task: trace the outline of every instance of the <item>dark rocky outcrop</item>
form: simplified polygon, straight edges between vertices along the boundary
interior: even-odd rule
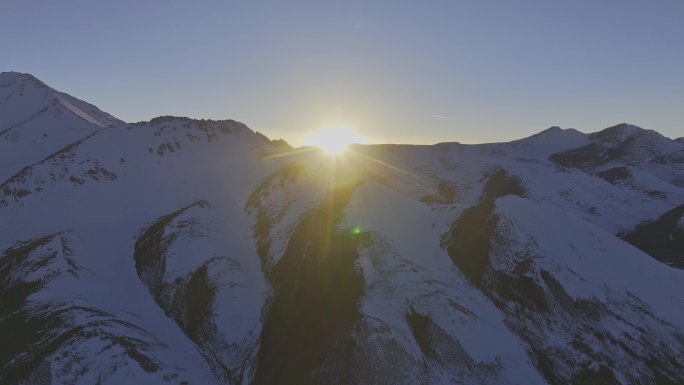
[[[235,368],[229,363],[221,361],[224,353],[232,348],[226,344],[222,343],[215,324],[214,303],[220,284],[210,277],[210,273],[235,264],[232,258],[221,256],[209,257],[191,272],[171,280],[165,279],[166,266],[169,250],[179,239],[205,236],[197,229],[198,225],[196,219],[179,220],[179,216],[194,208],[203,209],[209,206],[208,202],[200,200],[159,218],[141,230],[136,241],[134,257],[139,278],[145,284],[159,306],[202,351],[214,374],[223,381],[232,384],[241,383],[245,375],[241,368]]]
[[[293,162],[286,165],[273,173],[258,185],[256,189],[251,193],[245,205],[245,210],[255,216],[255,221],[252,227],[254,237],[257,244],[257,253],[261,260],[262,267],[266,270],[271,269],[273,262],[269,257],[271,246],[271,233],[273,228],[283,217],[289,209],[289,205],[282,205],[279,207],[269,207],[266,202],[273,190],[281,189],[288,184],[295,183],[302,175],[304,168],[301,164]]]
[[[301,220],[292,234],[284,254],[268,275],[274,291],[273,298],[268,308],[261,335],[257,370],[253,384],[310,384],[313,380],[313,374],[321,365],[327,352],[340,340],[346,337],[360,318],[358,310],[359,300],[363,292],[363,279],[355,264],[359,248],[367,239],[367,234],[337,229],[345,208],[356,186],[351,185],[333,189],[324,203],[313,209]]]
[[[525,190],[518,178],[510,175],[504,170],[498,170],[489,175],[484,186],[480,203],[464,210],[462,214],[453,222],[448,233],[444,234],[442,238],[442,246],[447,252],[456,266],[466,275],[475,286],[482,286],[483,276],[489,265],[489,257],[491,241],[498,223],[498,217],[493,213],[496,198],[508,195],[524,196]]]
[[[629,168],[623,166],[621,167],[616,167],[605,170],[598,173],[595,175],[601,178],[612,184],[615,184],[628,179],[631,175]]]
[[[614,371],[631,374],[630,383],[647,384],[671,384],[684,377],[684,363],[679,355],[684,351],[684,342],[678,339],[679,331],[653,315],[646,304],[633,295],[616,307],[593,298],[572,298],[553,273],[537,267],[534,262],[536,256],[511,254],[508,245],[517,241],[509,240],[499,225],[502,220],[494,212],[496,198],[509,194],[524,195],[524,189],[503,171],[491,175],[485,186],[480,203],[464,210],[442,239],[442,245],[460,271],[504,313],[506,325],[527,344],[530,357],[548,383],[554,385],[569,384],[620,383]],[[425,316],[411,313],[408,319],[417,342],[427,357],[435,354],[425,331],[429,322]],[[666,221],[670,227],[676,224],[684,210],[684,206],[668,214]],[[562,336],[573,342],[567,345],[545,340],[547,335]],[[651,331],[627,319],[646,318],[645,324],[650,325]],[[658,222],[649,231],[655,233],[664,225]],[[627,330],[623,335],[615,330]]]
[[[117,371],[117,366],[128,360],[137,363],[144,372],[156,372],[163,369],[162,364],[156,360],[150,350],[160,345],[160,341],[151,338],[146,331],[131,323],[117,318],[114,314],[94,307],[80,305],[74,302],[30,300],[29,296],[48,289],[52,282],[68,277],[78,279],[82,270],[73,258],[67,233],[61,232],[18,243],[0,254],[0,338],[2,344],[0,351],[0,385],[28,383],[50,379],[52,355],[60,351],[55,364],[79,370],[62,379],[65,384],[73,384],[92,369],[88,365],[88,361],[79,350],[80,345],[87,341],[94,346],[100,345],[101,351],[89,353],[97,356],[111,349],[107,357],[112,366],[109,373],[99,373],[105,377]],[[121,355],[113,352],[120,349]]]
[[[684,269],[684,204],[682,204],[664,214],[655,220],[638,226],[635,230],[622,236],[623,239],[656,259],[673,267]]]

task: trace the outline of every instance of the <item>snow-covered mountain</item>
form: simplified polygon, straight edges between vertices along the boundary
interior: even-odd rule
[[[91,105],[53,89],[31,75],[12,72],[2,72],[0,76],[0,179],[4,180],[28,165],[36,163],[65,146],[89,135],[104,127],[125,123]]]
[[[292,150],[236,122],[164,117],[128,125],[86,103],[48,87],[30,75],[3,72],[0,76],[0,337],[0,384],[684,384],[684,179],[684,143],[635,126],[620,125],[592,134],[554,127],[515,142],[475,145],[443,143],[432,146],[357,145],[335,159],[316,151]]]

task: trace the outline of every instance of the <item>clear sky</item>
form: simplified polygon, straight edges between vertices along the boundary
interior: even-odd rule
[[[684,0],[511,0],[383,1],[361,0],[331,1],[274,1],[68,0],[1,0],[0,5],[0,70],[28,71],[55,88],[85,100],[126,121],[135,122],[163,115],[239,120],[267,135],[301,145],[304,133],[334,122],[345,123],[376,142],[413,143],[502,141],[524,137],[553,125],[589,132],[626,121],[673,137],[684,136]]]

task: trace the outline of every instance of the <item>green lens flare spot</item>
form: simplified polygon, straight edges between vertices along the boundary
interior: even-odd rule
[[[358,227],[353,227],[352,229],[352,233],[356,235],[361,233],[361,228],[357,226]]]

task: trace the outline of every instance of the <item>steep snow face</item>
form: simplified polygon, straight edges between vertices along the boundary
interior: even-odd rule
[[[526,383],[543,383],[543,379],[529,359],[517,336],[508,329],[499,310],[454,267],[442,246],[442,236],[454,216],[458,216],[464,207],[450,204],[446,207],[433,203],[427,204],[376,182],[366,182],[356,193],[347,212],[345,223],[348,228],[360,228],[370,236],[371,242],[362,248],[358,264],[364,275],[365,292],[359,307],[361,318],[343,346],[330,354],[327,364],[331,367],[324,369],[329,379],[346,375],[354,382],[361,381],[372,360],[378,368],[372,373],[377,383],[471,383],[476,384],[499,383],[507,384]],[[371,358],[377,354],[393,357],[385,362],[379,362]],[[353,360],[344,349],[355,345],[354,353],[360,356]],[[348,365],[339,365],[339,361],[348,362]]]
[[[243,258],[253,253],[250,249],[241,250],[244,244],[237,235],[220,231],[230,225],[227,220],[210,209],[208,202],[199,201],[164,216],[142,229],[135,245],[135,258],[138,275],[164,311],[202,351],[215,374],[223,382],[239,383],[251,375],[257,339],[261,324],[261,310],[267,290],[257,258]]]
[[[632,126],[617,126],[592,135],[555,127],[516,142],[475,145],[444,143],[433,146],[355,146],[336,159],[315,151],[294,150],[256,133],[239,122],[162,117],[136,124],[118,124],[85,104],[50,89],[28,75],[1,74],[6,109],[0,119],[9,122],[17,141],[2,139],[19,166],[0,186],[0,295],[0,340],[11,342],[0,348],[0,384],[32,383],[71,384],[165,383],[278,384],[451,384],[682,383],[684,276],[660,251],[680,259],[684,171],[679,160],[683,144]],[[70,140],[48,135],[44,147],[18,139],[33,126],[67,132],[79,123],[82,130]],[[62,112],[55,118],[41,121],[43,112],[21,124],[22,119],[46,104]]]
[[[0,253],[0,278],[3,303],[0,315],[0,333],[3,343],[0,353],[0,384],[27,384],[42,383],[65,384],[112,383],[144,381],[151,384],[174,383],[181,384],[185,381],[211,382],[213,378],[204,361],[196,349],[172,329],[164,328],[164,322],[157,317],[142,319],[111,302],[93,298],[92,289],[102,283],[95,272],[83,266],[79,261],[81,253],[89,251],[83,241],[71,231],[62,231],[17,243]]]
[[[92,133],[96,130],[111,125],[122,124],[123,122],[99,110],[95,107],[51,88],[31,75],[12,72],[2,72],[0,76],[0,181],[4,181],[25,166],[36,162],[67,145]]]
[[[0,109],[3,119],[3,129],[14,126],[34,117],[43,110],[54,106],[58,104],[84,120],[97,126],[102,127],[123,123],[121,121],[85,102],[79,100],[67,94],[55,90],[31,75],[13,72],[1,72],[0,77]]]
[[[684,276],[680,270],[669,268],[598,228],[556,209],[515,197],[508,197],[497,201],[494,213],[498,218],[497,239],[493,239],[489,263],[485,273],[492,283],[500,280],[501,284],[484,285],[483,291],[500,302],[509,323],[529,346],[547,380],[552,383],[678,383],[684,376],[682,361],[684,350],[682,334],[684,307],[680,294],[673,294],[679,287]],[[571,239],[563,234],[572,234]]]
[[[280,163],[266,164],[259,160],[277,150],[271,142],[234,121],[197,121],[185,118],[164,117],[142,124],[107,127],[69,145],[7,181],[0,190],[2,203],[0,248],[12,250],[20,242],[67,229],[80,246],[70,246],[75,260],[86,274],[82,277],[66,277],[62,286],[38,286],[34,295],[56,304],[73,302],[73,296],[79,298],[79,306],[107,311],[106,317],[125,320],[131,327],[112,326],[106,333],[114,333],[124,346],[119,365],[104,356],[91,353],[101,350],[97,345],[60,337],[88,314],[53,319],[67,331],[55,331],[54,346],[43,355],[41,363],[30,362],[21,370],[2,369],[0,383],[14,383],[24,375],[37,376],[45,370],[71,377],[53,376],[53,383],[114,383],[142,381],[146,383],[248,383],[250,378],[268,289],[251,237],[250,220],[243,208],[248,197],[264,177],[273,172]],[[26,298],[27,308],[17,317],[41,317]],[[61,361],[62,352],[73,349],[81,349],[69,362]],[[18,341],[17,349],[28,352],[32,349],[31,341]],[[95,377],[78,374],[77,368],[87,366]],[[125,349],[127,340],[135,341],[135,351]],[[163,272],[151,281],[149,271]],[[110,376],[110,365],[115,365],[120,370]],[[75,369],[69,372],[60,362]]]

